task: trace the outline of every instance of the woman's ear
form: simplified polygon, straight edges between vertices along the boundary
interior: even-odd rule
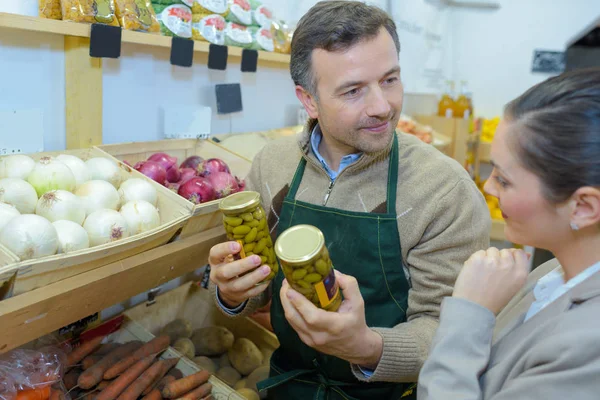
[[[590,187],[589,186],[578,189],[571,197],[574,205],[571,215],[571,224],[574,229],[583,229],[592,226],[596,227],[600,225],[600,188]]]

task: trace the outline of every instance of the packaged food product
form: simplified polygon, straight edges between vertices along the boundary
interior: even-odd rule
[[[193,4],[192,9],[193,14],[218,14],[222,16],[226,16],[229,11],[229,7],[228,0],[193,0]]]
[[[324,235],[319,229],[311,225],[296,225],[282,232],[277,239],[275,245],[275,251],[287,280],[293,289],[301,293],[318,307],[330,311],[337,311],[342,302],[341,293],[335,278],[334,270],[325,241]]]
[[[270,27],[272,22],[273,17],[273,13],[270,9],[266,7],[261,5],[252,11],[253,24],[263,27]]]
[[[227,236],[229,240],[236,241],[242,246],[242,251],[235,257],[239,259],[255,255],[259,255],[262,261],[262,265],[268,265],[271,269],[271,273],[264,279],[267,281],[273,279],[279,270],[279,266],[276,260],[266,214],[261,204],[260,194],[252,191],[244,191],[230,195],[221,201],[219,207],[223,215],[223,221]]]
[[[260,28],[256,27],[249,27],[253,38],[252,49],[273,52],[274,50],[274,43],[272,34],[269,28],[263,27]]]
[[[116,11],[116,15],[122,28],[129,30],[142,31],[156,33],[160,32],[160,26],[150,0],[115,0]]]
[[[245,48],[251,48],[253,43],[252,35],[246,26],[240,25],[232,22],[228,22],[225,29],[225,45],[229,45],[234,46]]]
[[[192,15],[191,8],[183,4],[175,4],[166,6],[158,4],[153,4],[160,27],[161,34],[165,36],[176,36],[186,38],[192,38]]]
[[[273,36],[275,48],[275,52],[287,54],[291,53],[291,46],[292,32],[286,24],[282,21],[272,21],[271,28],[271,32]]]
[[[228,21],[248,26],[252,24],[252,12],[250,4],[248,0],[228,0],[229,4],[229,12],[227,16]]]
[[[54,19],[58,20],[62,19],[61,2],[60,0],[38,0],[39,12],[39,16],[43,18]]]
[[[119,26],[119,24],[115,14],[115,4],[114,0],[61,0],[63,20],[67,20],[76,22],[99,23],[115,26]]]
[[[263,4],[261,3],[263,2],[256,0],[249,0],[249,2],[251,6],[252,10],[254,10]]]
[[[201,14],[193,14],[192,31],[192,36],[194,40],[200,40],[207,41],[214,44],[220,45],[224,45],[225,41],[224,37],[225,33],[226,22],[223,16],[216,14],[205,15]]]

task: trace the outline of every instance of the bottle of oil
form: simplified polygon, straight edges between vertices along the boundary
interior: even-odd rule
[[[468,91],[466,81],[461,81],[460,92],[459,97],[456,99],[454,109],[454,117],[469,120],[472,118],[473,112],[472,105]]]
[[[454,83],[451,81],[447,81],[445,90],[438,104],[438,115],[444,117],[449,118],[453,118],[454,116],[455,103],[454,98]]]

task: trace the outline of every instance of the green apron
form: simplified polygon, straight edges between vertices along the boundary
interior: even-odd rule
[[[395,134],[389,161],[387,192],[387,214],[353,212],[296,201],[296,194],[305,170],[306,159],[302,158],[298,166],[289,191],[283,202],[279,223],[280,232],[294,225],[309,224],[316,226],[323,232],[335,268],[357,279],[365,304],[366,322],[368,326],[389,328],[406,321],[406,313],[409,284],[403,270],[401,248],[395,209],[398,169],[398,144]],[[271,311],[271,323],[281,345],[272,356],[270,378],[258,384],[260,390],[268,390],[269,399],[303,400],[316,399],[416,399],[416,384],[406,383],[402,384],[382,382],[369,383],[359,382],[353,374],[349,363],[336,357],[323,354],[305,345],[285,318],[279,295],[284,276],[281,267],[280,271],[273,281],[273,291]]]

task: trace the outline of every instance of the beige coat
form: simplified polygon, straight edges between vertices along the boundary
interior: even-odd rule
[[[595,274],[566,293],[524,323],[524,317],[534,299],[532,291],[538,279],[555,268],[560,268],[556,260],[552,260],[533,271],[524,289],[511,302],[496,319],[489,310],[462,299],[446,298],[442,304],[440,327],[436,335],[430,355],[421,372],[419,380],[418,399],[423,400],[455,399],[466,400],[540,399],[547,400],[600,400],[600,273]]]

